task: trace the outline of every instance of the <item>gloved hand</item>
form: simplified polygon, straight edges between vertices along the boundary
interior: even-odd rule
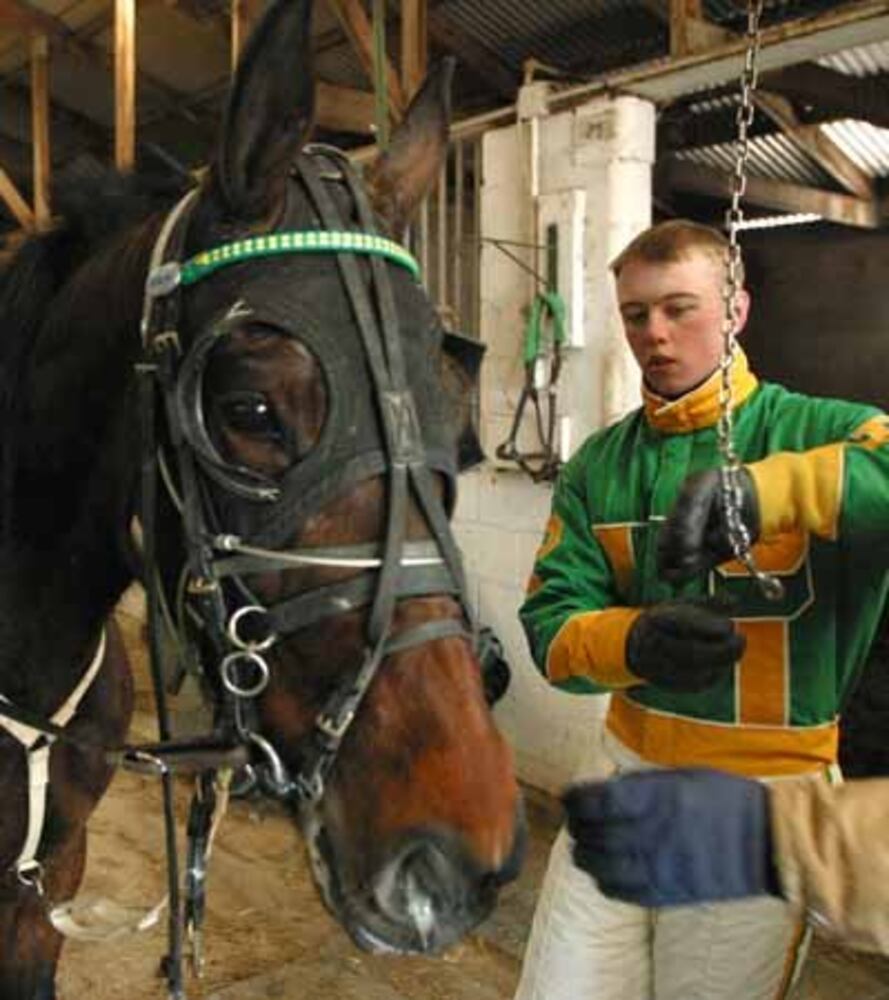
[[[670,601],[655,605],[642,612],[632,625],[627,635],[625,652],[628,669],[636,676],[660,687],[672,690],[690,692],[702,690],[712,685],[742,657],[746,644],[746,638],[735,630],[732,620],[719,610],[719,605],[705,599]]]
[[[675,505],[662,527],[658,541],[658,565],[660,575],[667,580],[680,582],[734,557],[728,533],[726,513],[720,471],[714,469],[694,474],[686,479]],[[760,512],[755,483],[749,471],[742,466],[736,475],[741,495],[741,518],[749,533],[751,544],[758,539],[760,531]]]
[[[576,864],[592,876],[604,894],[649,908],[733,899],[762,894],[780,895],[780,881],[773,861],[767,787],[758,782],[706,769],[637,772],[605,782],[579,784],[568,788],[563,797],[569,831],[574,839],[573,857]]]

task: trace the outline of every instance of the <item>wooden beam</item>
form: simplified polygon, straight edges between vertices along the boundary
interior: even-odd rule
[[[852,227],[871,229],[879,227],[880,217],[874,202],[845,195],[768,178],[749,177],[744,198],[748,203],[787,214],[808,213],[820,215],[823,219]],[[676,191],[728,200],[732,189],[732,176],[709,167],[685,161],[667,159],[657,166],[655,172],[655,185],[659,194],[668,196]]]
[[[813,63],[804,63],[761,75],[760,83],[763,89],[781,94],[794,102],[800,110],[800,117],[807,122],[847,118],[869,122],[879,127],[889,128],[889,73],[882,73],[862,78],[856,77]]]
[[[732,33],[706,20],[702,0],[669,0],[669,22],[670,56],[676,58],[714,48],[735,37]]]
[[[755,105],[775,122],[787,137],[849,192],[860,198],[872,199],[874,195],[874,186],[870,177],[863,171],[816,125],[801,125],[791,103],[780,95],[759,91],[754,96]]]
[[[47,36],[42,34],[33,36],[31,42],[31,106],[33,169],[33,195],[35,224],[40,230],[49,226],[51,216],[49,188],[51,167],[49,118],[50,114],[48,57],[49,49]]]
[[[134,169],[135,160],[135,0],[115,0],[114,15],[115,97],[115,164],[118,170],[127,171]]]
[[[319,80],[316,86],[316,121],[321,127],[333,131],[341,131],[369,135],[373,132],[375,116],[375,102],[373,93],[357,89],[337,86]]]
[[[33,212],[4,169],[0,166],[0,197],[5,203],[18,223],[26,230],[31,231],[35,228],[35,220]]]
[[[470,67],[474,73],[504,99],[514,102],[521,81],[518,73],[501,60],[499,56],[480,43],[471,35],[460,28],[451,20],[447,18],[442,9],[432,9],[428,15],[429,37],[437,45],[457,57],[459,61]]]
[[[814,17],[807,17],[770,26],[763,30],[759,66],[762,73],[814,59],[843,49],[889,39],[889,0],[853,0]],[[599,94],[620,90],[661,102],[667,102],[700,89],[709,89],[737,79],[745,49],[743,37],[707,51],[668,61],[661,59],[610,73],[596,82],[566,89],[553,96],[551,110],[556,111],[573,106]]]
[[[59,42],[68,49],[83,56],[87,56],[87,49],[77,38],[75,32],[59,18],[47,13],[39,8],[32,6],[24,0],[0,0],[0,24],[16,26],[24,33],[32,32],[45,35]]]
[[[410,101],[420,87],[426,75],[428,59],[428,0],[401,0],[401,59],[402,83],[406,99]]]
[[[359,0],[327,0],[329,6],[337,17],[346,35],[355,49],[362,66],[370,81],[374,81],[373,56],[373,40],[371,24],[366,12]],[[400,120],[406,108],[405,94],[398,76],[390,61],[386,68],[389,101],[392,120]]]

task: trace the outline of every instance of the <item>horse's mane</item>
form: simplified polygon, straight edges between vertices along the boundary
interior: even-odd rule
[[[80,160],[67,169],[52,194],[58,220],[50,230],[27,240],[0,273],[0,421],[5,421],[14,402],[16,387],[20,385],[23,370],[37,341],[41,325],[55,297],[82,264],[121,233],[143,221],[175,199],[184,189],[183,181],[143,174],[123,175],[89,160]]]
[[[58,219],[49,231],[28,239],[0,273],[0,494],[0,541],[17,532],[10,506],[16,497],[28,499],[21,507],[23,515],[38,525],[48,520],[55,475],[72,491],[85,481],[87,464],[99,446],[95,436],[101,422],[110,415],[110,390],[120,385],[120,323],[140,307],[141,287],[132,268],[148,254],[156,217],[183,191],[184,183],[145,174],[124,175],[82,160],[61,177],[53,196]],[[80,388],[87,378],[102,391],[85,392]],[[54,518],[62,528],[65,518]]]

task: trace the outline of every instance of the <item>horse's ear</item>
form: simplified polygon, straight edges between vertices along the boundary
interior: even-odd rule
[[[451,89],[455,60],[449,57],[442,60],[430,73],[409,107],[403,120],[395,131],[388,149],[377,158],[367,171],[366,180],[371,200],[376,211],[388,224],[393,234],[400,238],[414,211],[433,186],[447,152],[451,107]]]
[[[216,187],[231,214],[244,218],[255,218],[269,211],[281,195],[290,165],[311,128],[314,109],[314,79],[311,56],[311,16],[313,0],[274,0],[252,33],[238,65],[225,114],[220,145],[213,171]]]

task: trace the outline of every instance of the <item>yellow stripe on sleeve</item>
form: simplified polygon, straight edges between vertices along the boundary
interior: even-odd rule
[[[615,607],[604,610],[584,612],[571,616],[563,625],[549,646],[546,665],[546,676],[554,683],[574,677],[587,677],[597,683],[616,689],[644,683],[628,670],[625,654],[626,638],[631,626],[641,612],[638,608]]]

